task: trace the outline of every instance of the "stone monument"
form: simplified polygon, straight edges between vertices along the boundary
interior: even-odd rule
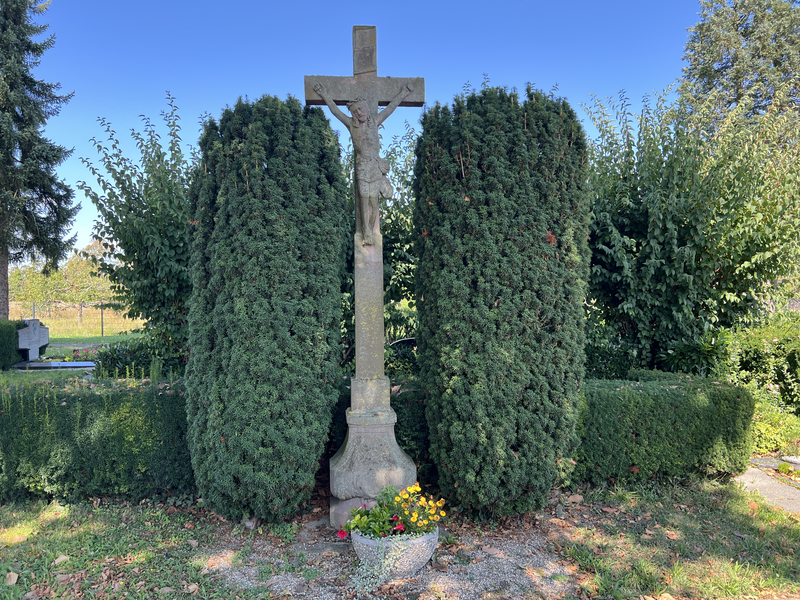
[[[375,26],[354,26],[353,31],[353,77],[305,76],[305,98],[308,105],[327,105],[332,112],[349,130],[355,152],[356,230],[354,237],[356,372],[351,382],[351,405],[346,414],[348,432],[344,444],[330,461],[330,483],[332,495],[330,509],[331,526],[338,528],[348,520],[351,508],[370,502],[384,486],[393,485],[400,490],[416,481],[415,463],[398,447],[394,433],[396,415],[390,405],[390,383],[384,372],[384,306],[382,241],[379,212],[381,198],[392,198],[393,189],[387,178],[388,162],[380,156],[379,126],[399,106],[422,106],[424,102],[424,78],[378,77],[376,31]],[[347,106],[352,116],[346,115],[338,106]]]

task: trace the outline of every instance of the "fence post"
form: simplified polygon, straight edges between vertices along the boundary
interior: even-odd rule
[[[101,306],[100,310],[101,314],[101,337],[104,337],[104,310],[102,306]]]
[[[32,317],[30,318],[34,319],[36,318],[35,307],[35,302],[33,302],[32,305]]]

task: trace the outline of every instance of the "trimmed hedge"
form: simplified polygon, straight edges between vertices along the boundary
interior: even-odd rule
[[[23,359],[18,350],[18,338],[17,331],[22,325],[23,321],[0,320],[0,369],[5,370]]]
[[[430,432],[430,453],[438,469],[442,493],[467,509],[502,515],[530,511],[544,505],[574,440],[574,411],[584,374],[584,300],[589,258],[587,242],[589,210],[585,134],[569,103],[528,88],[523,98],[502,88],[487,88],[456,98],[452,106],[436,105],[423,115],[421,136],[416,147],[414,218],[418,323],[417,336],[421,388],[427,393],[426,408]]]
[[[630,483],[645,480],[655,476],[685,476],[693,472],[711,475],[724,475],[742,472],[746,468],[752,449],[751,423],[755,404],[752,394],[745,388],[687,376],[663,380],[657,371],[649,381],[636,382],[630,381],[590,380],[586,382],[579,412],[577,431],[581,441],[575,457],[577,464],[573,475],[575,479],[598,484],[605,482]],[[639,378],[648,379],[644,373],[638,372]]]
[[[179,382],[130,386],[118,383],[107,387],[86,383],[62,389],[54,388],[47,381],[10,387],[0,391],[0,502],[12,501],[29,495],[76,499],[99,495],[118,495],[137,499],[168,491],[175,495],[192,491],[194,481],[186,440],[186,418],[183,383]]]

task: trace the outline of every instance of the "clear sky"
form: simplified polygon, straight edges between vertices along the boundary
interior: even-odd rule
[[[62,92],[74,92],[74,99],[46,124],[45,135],[75,152],[58,170],[58,176],[74,187],[81,179],[97,186],[80,160],[81,156],[99,164],[98,155],[89,139],[104,135],[96,119],[103,116],[112,123],[130,159],[139,156],[128,135],[132,127],[141,130],[141,114],[160,124],[168,90],[175,96],[187,145],[197,143],[201,115],[207,113],[216,118],[240,96],[254,100],[265,94],[303,99],[303,75],[352,75],[352,25],[377,25],[379,75],[425,78],[427,104],[448,103],[468,84],[479,88],[486,74],[492,84],[523,90],[528,81],[547,91],[558,84],[558,95],[566,98],[584,120],[586,115],[579,105],[591,102],[591,96],[615,97],[624,89],[636,107],[644,95],[663,90],[680,76],[688,28],[698,21],[698,0],[637,0],[493,1],[453,0],[336,3],[247,0],[228,2],[200,0],[138,0],[129,3],[104,0],[53,0],[50,10],[36,21],[48,24],[57,41],[34,72],[38,78],[62,84]],[[89,199],[75,188],[76,201],[83,205],[74,225],[78,248],[88,245],[96,213]],[[405,120],[416,128],[423,109],[401,107],[388,121],[385,137],[400,133]]]

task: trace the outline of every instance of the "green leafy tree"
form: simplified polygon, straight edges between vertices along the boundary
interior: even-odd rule
[[[422,116],[422,134],[416,148],[414,217],[418,324],[417,341],[421,383],[425,389],[432,461],[439,469],[439,485],[453,503],[498,515],[529,511],[545,504],[574,437],[574,410],[583,377],[583,304],[588,264],[588,215],[586,143],[582,127],[567,102],[528,88],[523,100],[501,88],[486,88],[456,98],[452,107],[437,105]]]
[[[69,101],[71,94],[58,95],[59,85],[37,80],[32,73],[45,51],[53,46],[55,39],[52,35],[39,42],[33,39],[46,31],[47,26],[34,23],[33,19],[47,10],[47,3],[38,3],[27,0],[3,0],[0,10],[0,318],[7,319],[9,312],[8,264],[40,255],[45,272],[57,269],[59,261],[65,258],[75,239],[65,237],[80,206],[73,206],[73,193],[70,187],[56,177],[55,168],[65,160],[71,152],[44,137],[42,130],[48,118],[57,115],[62,105]]]
[[[107,134],[109,146],[94,139],[104,173],[87,159],[81,159],[96,178],[101,191],[96,191],[82,181],[77,185],[91,200],[100,214],[92,236],[103,246],[101,251],[88,254],[100,273],[109,277],[116,302],[125,309],[129,318],[146,320],[145,328],[153,353],[169,364],[185,361],[188,354],[187,339],[188,302],[192,288],[188,266],[190,259],[190,226],[186,203],[192,165],[185,159],[181,145],[179,118],[173,97],[168,95],[169,111],[162,114],[168,131],[166,148],[150,119],[144,118],[144,132],[131,131],[131,135],[141,155],[140,162],[135,162],[124,155],[115,132],[105,119],[99,119]]]
[[[208,120],[199,145],[202,155],[190,197],[195,231],[193,239],[193,292],[190,315],[190,343],[192,350],[187,368],[189,443],[197,484],[212,509],[229,517],[256,515],[270,521],[290,518],[310,496],[338,393],[342,306],[341,287],[348,220],[346,192],[337,141],[321,108],[302,107],[297,100],[266,96],[252,103],[239,100],[233,108],[225,110],[219,122]]]
[[[662,96],[647,104],[637,121],[624,100],[608,107],[598,100],[588,111],[600,135],[591,148],[590,185],[593,197],[594,217],[591,234],[592,261],[589,298],[594,299],[593,321],[608,330],[613,344],[624,346],[641,366],[651,367],[680,343],[703,347],[705,332],[732,325],[758,311],[780,277],[793,272],[800,256],[800,209],[797,204],[800,151],[792,115],[775,108],[784,104],[798,82],[790,80],[775,92],[776,103],[761,117],[753,119],[753,103],[759,101],[760,94],[746,95],[709,133],[706,127],[720,104],[714,94],[690,109],[684,101],[669,106]]]
[[[703,102],[712,92],[716,92],[717,114],[723,115],[747,98],[749,116],[764,113],[773,101],[777,90],[788,81],[795,82],[784,99],[796,110],[800,110],[800,89],[796,84],[796,78],[800,73],[800,2],[793,0],[701,0],[700,22],[691,27],[684,58],[689,64],[684,68],[680,91],[685,101],[693,105]]]

